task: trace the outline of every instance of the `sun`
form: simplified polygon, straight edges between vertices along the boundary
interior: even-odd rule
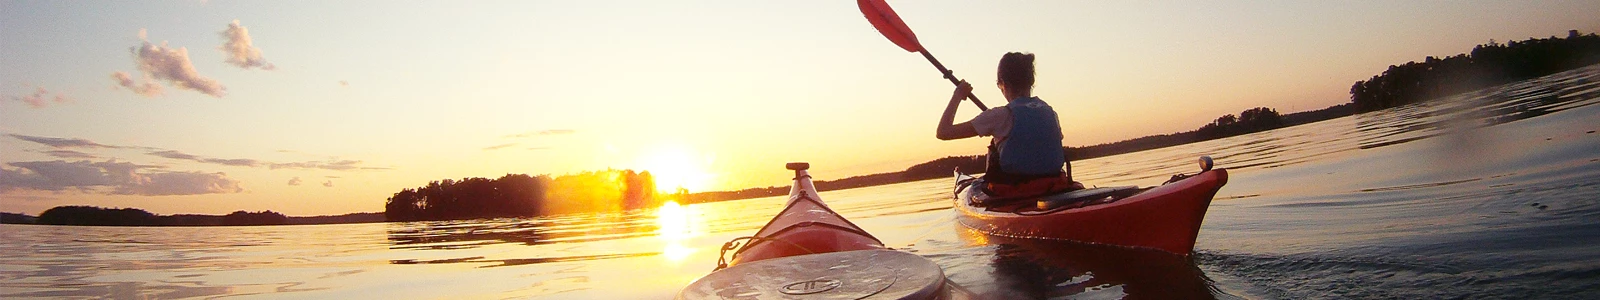
[[[712,182],[714,176],[705,170],[712,160],[711,155],[696,155],[696,152],[689,148],[680,146],[665,146],[650,152],[640,159],[640,165],[643,170],[651,173],[658,191],[668,193],[676,192],[681,188],[691,192],[705,191]]]

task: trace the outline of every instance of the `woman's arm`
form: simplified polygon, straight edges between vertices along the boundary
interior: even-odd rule
[[[963,80],[957,86],[947,107],[941,117],[936,133],[937,138],[941,140],[951,140],[978,136],[977,132],[970,122],[965,122],[953,124],[954,115],[961,101],[967,98],[971,95],[972,89],[971,85]]]

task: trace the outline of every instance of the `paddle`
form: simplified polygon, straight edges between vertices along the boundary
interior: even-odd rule
[[[878,31],[898,46],[909,52],[919,52],[943,74],[945,78],[954,84],[959,84],[960,80],[953,75],[953,71],[946,68],[929,53],[919,42],[911,30],[883,0],[858,0],[858,5],[863,14]],[[982,110],[989,109],[974,95],[968,95],[969,99]]]

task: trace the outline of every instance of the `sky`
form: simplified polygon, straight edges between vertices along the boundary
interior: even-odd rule
[[[953,88],[920,55],[900,50],[874,30],[850,1],[0,1],[0,211],[31,214],[64,204],[140,208],[159,214],[209,214],[269,210],[299,216],[381,211],[388,195],[432,180],[512,174],[557,175],[608,169],[650,170],[662,187],[707,191],[787,185],[786,162],[809,161],[818,180],[890,172],[944,156],[982,154],[986,140],[938,141],[933,130]],[[1037,95],[1059,111],[1067,146],[1082,146],[1195,129],[1221,115],[1264,106],[1289,114],[1348,102],[1348,86],[1404,62],[1467,52],[1476,44],[1600,31],[1599,1],[889,1],[926,47],[991,106],[1005,102],[991,83],[999,56],[1017,50],[1037,54]],[[975,107],[964,103],[957,119],[976,116]]]

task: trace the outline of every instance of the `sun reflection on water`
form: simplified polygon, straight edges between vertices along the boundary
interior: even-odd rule
[[[664,257],[675,262],[679,262],[695,252],[697,248],[687,247],[682,244],[689,239],[700,234],[698,217],[702,215],[697,206],[693,205],[684,206],[672,201],[668,201],[663,204],[661,208],[657,210],[657,235],[664,243],[662,251]]]

